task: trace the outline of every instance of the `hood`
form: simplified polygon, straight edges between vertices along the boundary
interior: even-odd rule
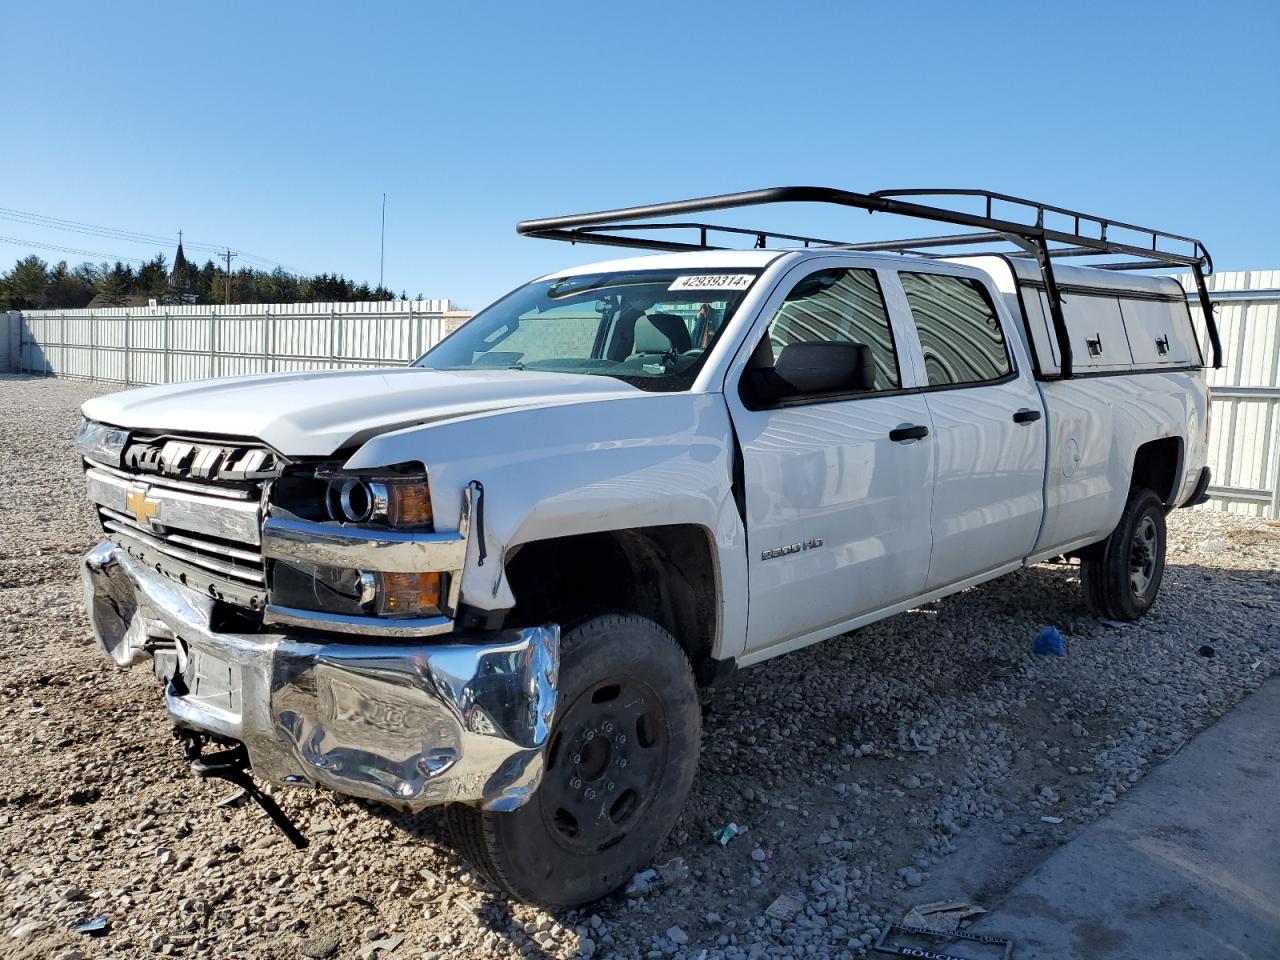
[[[121,427],[172,433],[257,438],[286,456],[324,456],[385,431],[413,425],[500,410],[637,395],[638,389],[609,377],[506,370],[443,371],[400,366],[396,368],[276,374],[151,387],[106,395],[89,400],[81,407],[86,418]]]

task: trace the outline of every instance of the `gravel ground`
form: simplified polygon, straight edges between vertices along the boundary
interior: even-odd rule
[[[237,805],[227,784],[194,781],[183,766],[154,680],[145,668],[118,672],[95,652],[81,609],[77,560],[98,537],[69,442],[79,402],[103,388],[48,380],[0,377],[0,642],[0,956],[28,958],[175,956],[270,958],[673,956],[686,957],[859,956],[880,926],[915,904],[959,895],[992,907],[1013,883],[1115,802],[1148,771],[1280,668],[1280,527],[1202,510],[1175,512],[1162,598],[1141,625],[1110,627],[1088,616],[1073,565],[1042,565],[744,672],[716,701],[704,729],[703,764],[684,816],[655,863],[682,857],[688,877],[555,916],[498,898],[451,850],[438,813],[410,817],[303,789],[275,792],[313,841],[308,851],[293,851],[256,807]],[[1051,622],[1067,637],[1066,659],[1031,656],[1031,637]],[[803,905],[791,920],[771,919],[764,911],[782,893]],[[71,932],[73,924],[103,914],[110,919],[103,937]],[[732,821],[745,831],[723,847],[709,834]]]

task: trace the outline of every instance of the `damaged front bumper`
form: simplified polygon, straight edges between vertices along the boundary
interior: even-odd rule
[[[166,707],[179,726],[245,744],[255,774],[276,783],[305,783],[411,810],[460,801],[496,811],[515,809],[529,798],[542,776],[542,753],[556,706],[560,631],[553,625],[410,643],[352,642],[350,637],[309,632],[227,633],[212,630],[210,600],[145,567],[113,543],[104,542],[85,555],[82,580],[96,643],[120,666],[150,655],[165,686]]]

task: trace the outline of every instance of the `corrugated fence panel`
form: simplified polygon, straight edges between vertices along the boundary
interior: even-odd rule
[[[15,371],[135,384],[156,384],[252,374],[405,364],[418,356],[471,316],[467,311],[453,311],[447,299],[390,302],[200,306],[171,305],[148,308],[109,308],[90,310],[30,311],[15,315],[18,332],[12,365]]]
[[[1224,351],[1223,369],[1207,371],[1214,396],[1210,454],[1212,507],[1229,512],[1280,519],[1280,270],[1219,273],[1206,277]],[[1195,297],[1191,300],[1192,312],[1199,328],[1202,315]],[[1193,290],[1190,277],[1179,277],[1185,288]],[[1203,347],[1206,358],[1210,357],[1206,334]]]
[[[15,311],[0,311],[0,373],[11,373],[17,370],[19,359],[19,331],[21,324],[21,315]]]

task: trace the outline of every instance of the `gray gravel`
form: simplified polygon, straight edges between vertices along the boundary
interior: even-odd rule
[[[1073,565],[1043,565],[744,672],[716,701],[704,728],[704,762],[682,821],[654,861],[667,866],[643,895],[616,897],[585,911],[553,915],[498,898],[452,851],[437,813],[409,817],[302,789],[275,793],[314,841],[297,853],[225,784],[194,781],[181,763],[154,680],[145,668],[115,671],[93,649],[80,606],[76,560],[97,538],[69,441],[80,401],[104,388],[86,384],[0,377],[0,642],[0,957],[178,956],[264,958],[669,957],[861,956],[879,926],[918,903],[961,895],[990,907],[1020,877],[1121,798],[1148,771],[1280,668],[1280,527],[1199,509],[1171,515],[1172,546],[1160,602],[1141,625],[1109,627],[1086,613]],[[1066,637],[1066,659],[1031,656],[1031,638],[1049,623]],[[109,929],[101,938],[71,931],[72,925],[105,914]],[[790,920],[765,915],[783,893],[801,904]],[[744,831],[722,847],[709,835],[731,821]]]

